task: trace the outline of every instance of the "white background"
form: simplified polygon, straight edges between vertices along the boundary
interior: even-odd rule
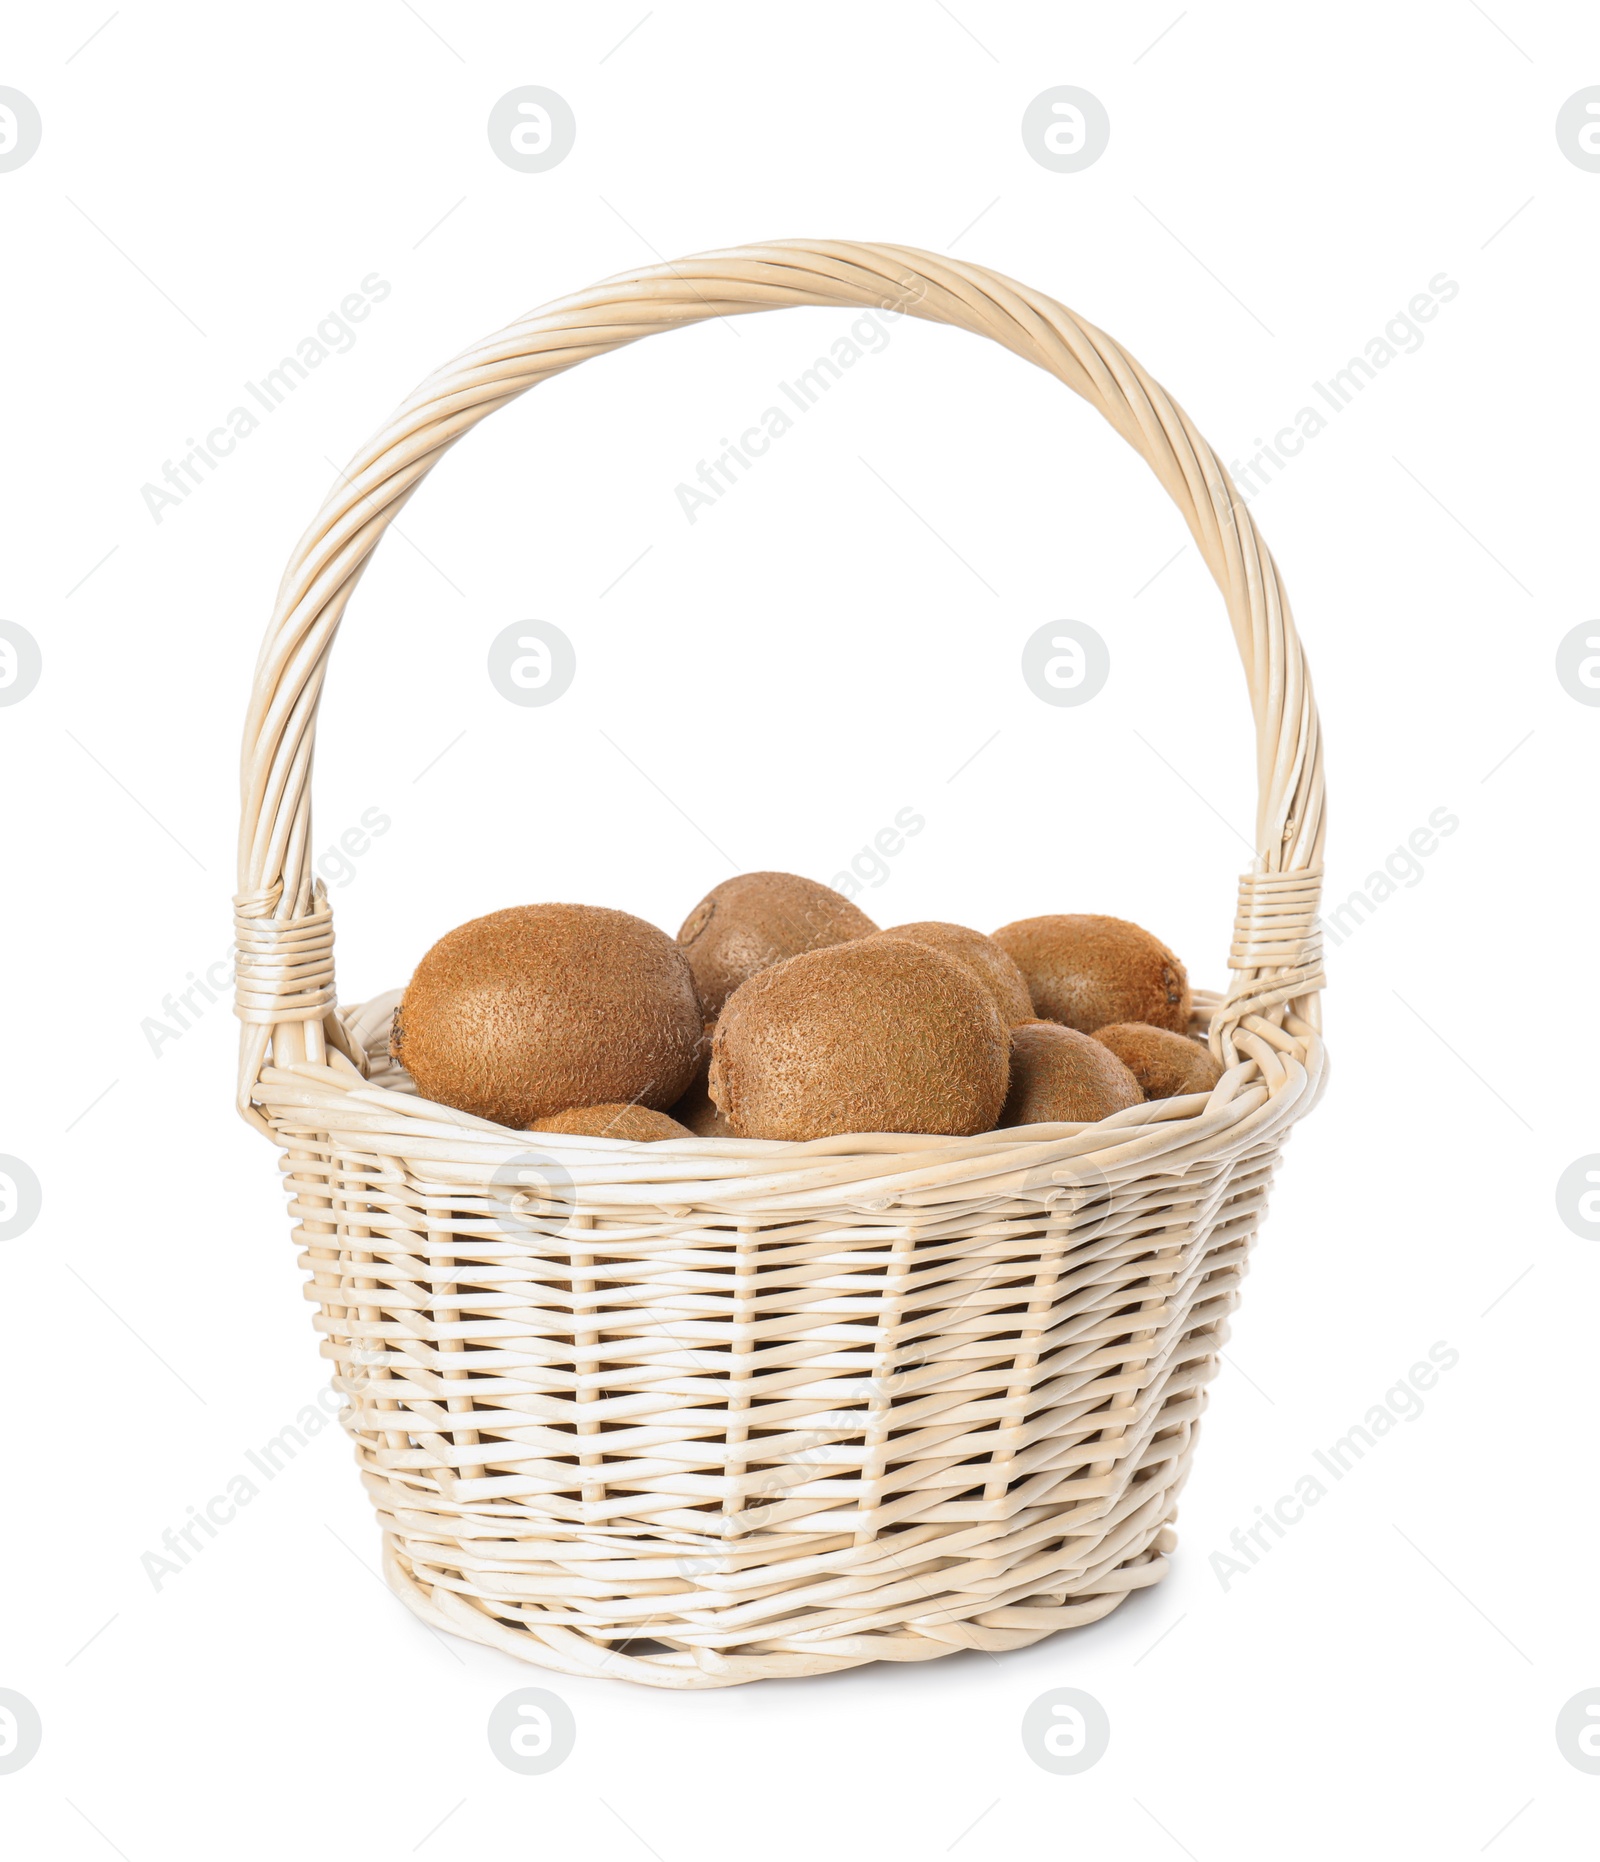
[[[127,5],[12,10],[0,75],[39,106],[43,146],[0,184],[5,255],[4,612],[41,642],[44,678],[0,723],[10,905],[0,1146],[38,1172],[45,1212],[0,1254],[7,1359],[0,1677],[44,1717],[39,1757],[0,1783],[8,1855],[129,1860],[279,1851],[338,1857],[944,1855],[1284,1856],[1577,1855],[1600,1791],[1556,1749],[1557,1710],[1600,1677],[1593,1576],[1595,1247],[1557,1217],[1555,1179],[1595,1141],[1593,775],[1600,718],[1556,682],[1556,644],[1594,612],[1596,220],[1600,183],[1557,148],[1557,108],[1600,76],[1600,18],[1578,5],[1455,4],[803,5]],[[541,1672],[427,1631],[379,1583],[377,1537],[342,1434],[331,1427],[159,1591],[140,1562],[325,1386],[269,1148],[232,1113],[235,1022],[221,1003],[154,1055],[145,1022],[228,949],[239,723],[279,571],[334,474],[422,375],[525,309],[656,258],[787,235],[890,239],[987,264],[1058,297],[1127,344],[1232,461],[1278,430],[1441,271],[1460,293],[1254,504],[1293,594],[1327,729],[1330,895],[1343,899],[1439,808],[1460,826],[1329,958],[1330,1093],[1291,1143],[1182,1505],[1172,1574],[1099,1625],[1020,1652],[688,1696],[553,1678],[579,1725],[574,1756],[540,1779],[504,1770],[484,1738],[490,1708]],[[353,602],[326,692],[317,783],[319,847],[377,807],[393,825],[332,887],[346,1000],[395,985],[446,927],[500,905],[554,897],[625,907],[669,928],[735,865],[831,876],[907,805],[928,823],[860,902],[880,923],[1100,910],[1144,921],[1218,987],[1253,817],[1251,722],[1223,611],[1174,512],[1134,456],[1061,387],[990,345],[906,319],[721,503],[689,525],[673,491],[845,328],[843,312],[708,323],[569,373],[474,433],[413,500]],[[140,493],[373,271],[393,288],[356,332],[190,497],[155,523]],[[1426,1402],[1226,1590],[1210,1562],[1440,1340],[1460,1354]],[[483,671],[493,634],[536,615],[571,634],[579,676],[548,710],[508,706]],[[1026,636],[1071,616],[1110,643],[1110,683],[1082,710],[1041,705],[1018,674]],[[547,174],[515,173],[488,146],[490,106],[524,83],[556,89],[577,114],[575,151]],[[1022,146],[1021,112],[1042,89],[1070,82],[1104,100],[1111,146],[1081,174],[1050,173]],[[1078,1778],[1039,1770],[1018,1737],[1028,1703],[1067,1684],[1105,1703],[1110,1752]]]

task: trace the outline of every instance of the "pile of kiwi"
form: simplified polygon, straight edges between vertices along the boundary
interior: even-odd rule
[[[865,1132],[964,1135],[1045,1122],[1093,1122],[1149,1100],[1210,1093],[1221,1075],[1217,1061],[1188,1031],[1192,1001],[1184,965],[1139,925],[1113,917],[1058,914],[1020,920],[987,935],[954,923],[922,922],[881,929],[839,892],[793,874],[745,873],[716,886],[691,912],[675,938],[625,911],[571,904],[526,905],[496,912],[453,929],[422,958],[395,1015],[390,1049],[426,1098],[512,1128],[647,1142],[694,1136],[802,1140]]]

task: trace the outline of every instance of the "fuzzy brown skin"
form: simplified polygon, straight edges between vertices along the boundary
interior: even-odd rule
[[[1051,1021],[1035,1019],[1012,1029],[1010,1088],[998,1123],[1003,1127],[1056,1122],[1091,1123],[1143,1102],[1144,1096],[1133,1073],[1110,1050],[1079,1031]]]
[[[686,1092],[685,1098],[697,1089],[704,1091],[709,1072],[716,1021],[716,1017],[708,1017],[703,1021],[701,1042],[698,1049],[695,1073]]]
[[[1008,1076],[1009,1037],[991,996],[973,974],[951,958],[912,941],[870,939],[803,953],[756,975],[730,998],[716,1026],[709,1091],[737,1137],[802,1140],[849,1133],[887,1132],[970,1135],[992,1129],[1004,1102]]]
[[[1181,1033],[1187,1029],[1192,998],[1184,966],[1170,950],[1135,923],[1098,915],[1048,915],[1014,922],[997,930],[992,937],[1016,961],[1027,982],[1036,1015],[1089,1034],[1115,1023],[1142,1022]]]
[[[1098,1029],[1093,1038],[1114,1053],[1134,1075],[1148,1101],[1210,1092],[1221,1077],[1222,1067],[1207,1047],[1183,1035],[1142,1023],[1120,1023]]]
[[[604,1104],[589,1107],[575,1108],[538,1119],[530,1129],[536,1131],[605,1137],[632,1142],[655,1142],[692,1136],[688,1128],[666,1113],[635,1104]]]
[[[942,921],[920,921],[887,929],[876,934],[879,939],[902,938],[917,942],[953,958],[976,975],[992,995],[1004,1024],[1009,1028],[1035,1016],[1027,981],[1013,959],[991,938],[967,927]]]
[[[441,939],[419,963],[396,1016],[397,1055],[425,1097],[520,1130],[567,1108],[630,1102],[662,1110],[680,1097],[693,1076],[702,1036],[702,1018],[687,958],[672,938],[639,918],[611,909],[569,904],[512,907],[460,926]]]
[[[716,1019],[728,997],[749,978],[791,956],[873,934],[879,928],[853,904],[831,888],[795,875],[763,872],[736,876],[714,888],[690,913],[677,936],[688,957],[706,1016]]]

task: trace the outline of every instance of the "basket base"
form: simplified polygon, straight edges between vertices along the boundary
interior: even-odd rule
[[[384,1574],[391,1589],[426,1625],[502,1651],[542,1669],[589,1678],[622,1680],[665,1689],[723,1688],[765,1679],[786,1679],[833,1673],[879,1661],[923,1661],[974,1648],[996,1653],[1028,1646],[1063,1630],[1083,1626],[1109,1615],[1132,1591],[1156,1584],[1165,1576],[1177,1535],[1164,1523],[1145,1547],[1102,1578],[1093,1595],[1011,1606],[968,1621],[943,1621],[892,1633],[877,1632],[788,1645],[760,1652],[728,1653],[674,1639],[669,1625],[652,1626],[649,1653],[630,1652],[625,1646],[598,1641],[560,1623],[537,1629],[506,1622],[454,1591],[419,1579],[393,1533],[384,1533]]]

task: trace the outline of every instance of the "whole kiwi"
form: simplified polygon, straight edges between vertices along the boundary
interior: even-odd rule
[[[625,912],[571,903],[512,907],[466,923],[443,936],[420,961],[396,1015],[391,1048],[425,1097],[517,1129],[576,1106],[633,1103],[661,1110],[679,1098],[694,1074],[703,1023],[687,959],[675,941],[654,926]]]
[[[572,1109],[537,1119],[530,1129],[535,1131],[606,1137],[633,1142],[651,1142],[688,1137],[693,1134],[676,1119],[663,1112],[637,1104],[606,1104]]]
[[[1138,925],[1117,918],[1094,915],[1048,915],[1009,923],[993,933],[994,941],[1011,955],[1027,980],[1035,1014],[1088,1034],[1113,1023],[1139,1021],[1181,1033],[1187,1028],[1192,1000],[1184,966],[1166,946]]]
[[[1107,1048],[1077,1030],[1052,1021],[1032,1020],[1011,1029],[1010,1088],[998,1123],[1004,1127],[1053,1122],[1094,1122],[1144,1101],[1135,1075]]]
[[[988,990],[954,959],[913,941],[868,939],[801,953],[757,974],[730,997],[717,1023],[709,1081],[710,1093],[737,1137],[803,1140],[848,1133],[888,1132],[969,1135],[992,1129],[1005,1098],[1008,1073],[1008,1035]]]
[[[677,937],[690,963],[705,1014],[714,1020],[733,991],[758,972],[793,955],[871,935],[878,927],[852,903],[831,888],[790,873],[760,872],[740,875],[713,888],[688,915]]]
[[[1120,1023],[1098,1029],[1093,1038],[1114,1053],[1132,1072],[1148,1101],[1210,1092],[1221,1077],[1222,1068],[1209,1049],[1189,1037],[1143,1023]]]
[[[1032,1018],[1034,1010],[1026,980],[1014,960],[992,938],[962,925],[940,921],[919,921],[886,929],[876,934],[879,939],[904,938],[943,952],[971,971],[991,994],[1007,1028]]]

